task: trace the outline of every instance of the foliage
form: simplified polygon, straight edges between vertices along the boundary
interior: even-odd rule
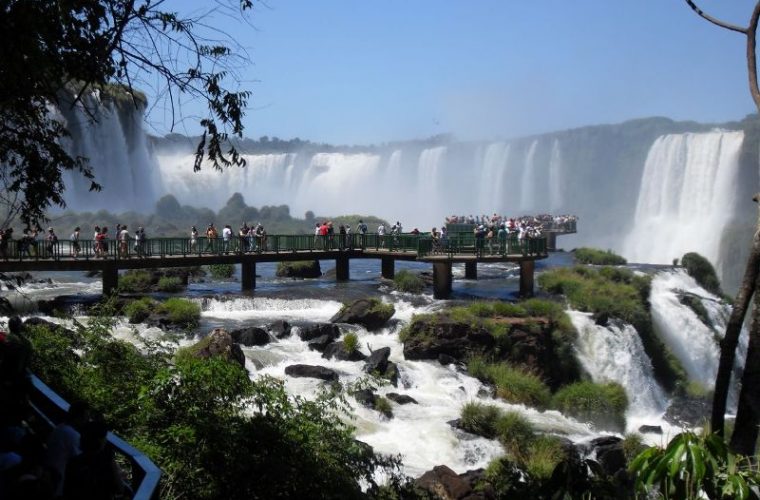
[[[623,450],[627,461],[629,463],[642,452],[647,449],[647,447],[643,440],[642,436],[640,434],[630,433],[624,436],[622,443]]]
[[[557,465],[562,461],[565,456],[565,452],[559,439],[555,436],[541,435],[532,440],[528,447],[528,452],[524,462],[526,469],[531,476],[538,479],[548,479],[551,475]]]
[[[627,264],[626,259],[609,250],[604,251],[599,249],[584,247],[574,250],[574,256],[575,260],[580,263],[585,264],[601,265],[608,266],[623,265]]]
[[[702,301],[698,296],[684,292],[678,294],[679,300],[680,303],[686,306],[695,313],[700,321],[710,329],[714,329],[714,326],[709,314]]]
[[[602,384],[585,381],[568,385],[560,389],[554,396],[552,402],[553,407],[560,411],[576,418],[581,421],[587,421],[593,423],[596,427],[620,431],[625,430],[625,412],[628,406],[628,400],[624,388],[618,384],[613,382]]]
[[[536,486],[532,481],[530,477],[513,461],[506,457],[502,457],[494,460],[487,467],[485,473],[485,478],[488,484],[494,491],[496,498],[535,498]]]
[[[468,366],[468,372],[473,376],[494,384],[497,396],[509,402],[523,404],[539,408],[547,408],[551,396],[548,387],[535,375],[510,366],[506,363],[485,363],[471,362],[477,358],[472,358]]]
[[[124,307],[123,312],[128,319],[130,323],[134,324],[139,323],[145,320],[155,308],[155,301],[148,297],[142,297],[142,298],[128,302]]]
[[[367,314],[370,315],[377,316],[390,319],[394,315],[396,311],[394,305],[390,303],[386,303],[379,299],[375,298],[369,298],[371,305],[367,311]]]
[[[198,325],[200,318],[200,306],[196,303],[186,299],[173,297],[161,303],[157,306],[156,311],[161,314],[166,314],[170,322],[179,325],[183,325],[187,328],[191,328]]]
[[[231,278],[234,272],[234,264],[212,264],[207,267],[213,279],[219,280],[223,280]]]
[[[665,498],[693,499],[706,497],[714,499],[760,499],[760,472],[750,461],[732,454],[721,437],[715,434],[700,436],[692,432],[684,432],[674,437],[665,448],[653,447],[644,451],[635,458],[629,467],[636,477],[636,490],[642,494],[648,496],[653,493]]]
[[[228,132],[242,138],[244,115],[250,93],[244,90],[235,92],[227,89],[228,70],[242,61],[229,46],[236,46],[234,39],[216,30],[204,30],[206,25],[161,9],[160,4],[146,0],[127,2],[116,0],[72,0],[53,9],[45,2],[11,2],[3,10],[3,36],[14,43],[0,43],[0,91],[4,121],[14,125],[0,128],[0,164],[4,165],[1,190],[19,194],[12,201],[25,224],[33,226],[44,217],[45,210],[52,205],[64,206],[64,171],[78,172],[91,182],[91,190],[99,189],[94,173],[98,166],[67,152],[64,145],[73,125],[59,118],[59,113],[50,112],[49,105],[64,111],[79,105],[92,119],[101,119],[111,102],[115,108],[145,108],[145,97],[132,89],[133,83],[155,82],[156,92],[171,109],[167,111],[176,119],[174,104],[177,95],[182,94],[207,102],[209,112],[198,121],[203,131],[196,149],[195,170],[200,169],[203,159],[208,158],[214,168],[245,165],[245,161],[228,141]],[[252,0],[228,3],[225,7],[239,12],[252,8]]]
[[[138,270],[133,271],[128,271],[119,277],[119,291],[126,293],[141,293],[149,291],[152,285],[152,279],[150,271]]]
[[[498,407],[476,402],[468,402],[462,408],[459,423],[459,427],[468,432],[491,439],[497,436],[496,423],[499,418],[501,413]]]
[[[534,427],[525,417],[518,413],[513,411],[508,411],[499,416],[495,423],[495,427],[499,440],[508,452],[510,456],[520,461],[524,460],[530,451],[530,446],[536,436]]]
[[[719,280],[712,264],[706,258],[695,252],[690,252],[683,255],[681,262],[687,273],[697,281],[697,283],[705,289],[714,294],[722,297],[723,293],[721,289]]]
[[[354,332],[349,332],[344,335],[342,342],[344,350],[348,353],[354,352],[358,347],[358,335]]]
[[[387,398],[381,396],[375,397],[374,405],[374,409],[380,413],[387,418],[393,418],[392,408],[390,402]]]
[[[163,276],[158,280],[157,287],[158,290],[164,292],[177,292],[182,291],[184,287],[182,282],[179,277],[169,276]]]
[[[394,284],[394,288],[398,291],[402,292],[418,294],[422,293],[425,288],[425,282],[416,274],[407,270],[401,270],[396,273],[393,280]]]

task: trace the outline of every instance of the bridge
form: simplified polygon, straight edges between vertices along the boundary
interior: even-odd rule
[[[199,238],[194,242],[187,238],[153,238],[137,243],[131,239],[124,249],[117,240],[108,240],[105,249],[97,251],[93,240],[79,240],[77,253],[75,242],[69,240],[26,242],[15,240],[0,248],[0,272],[29,271],[98,271],[102,273],[103,293],[109,294],[118,289],[119,270],[174,267],[188,267],[217,264],[240,264],[242,291],[256,289],[256,263],[308,260],[335,260],[337,281],[349,280],[349,264],[351,259],[380,259],[382,277],[392,279],[395,273],[395,260],[427,262],[432,265],[434,297],[449,298],[452,288],[452,263],[465,263],[465,279],[477,279],[477,263],[513,262],[520,266],[520,294],[527,297],[533,295],[535,261],[548,257],[547,237],[519,239],[514,235],[502,241],[478,239],[472,233],[456,232],[443,241],[437,241],[427,234],[410,234],[394,235],[362,234],[322,236],[306,235],[270,235],[250,238],[234,236],[231,240]]]

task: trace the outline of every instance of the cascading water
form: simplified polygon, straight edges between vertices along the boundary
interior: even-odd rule
[[[682,364],[690,379],[699,383],[706,389],[713,389],[719,361],[719,340],[724,335],[726,323],[730,313],[730,307],[717,297],[704,290],[695,281],[682,270],[659,272],[652,281],[650,299],[653,322],[660,337]],[[706,325],[691,308],[681,303],[678,297],[685,294],[697,298],[708,313],[712,326]],[[747,349],[748,335],[743,330],[736,358],[736,368],[740,369],[743,364]],[[736,397],[736,384],[732,384],[733,389],[732,402]]]
[[[533,209],[536,203],[536,166],[534,161],[538,144],[538,140],[534,140],[529,147],[522,172],[520,209],[524,214]]]
[[[549,162],[549,207],[552,212],[556,213],[563,205],[563,182],[564,182],[562,170],[563,165],[559,140],[555,139],[552,145],[551,156]]]
[[[488,145],[486,149],[480,176],[480,184],[478,192],[478,209],[480,213],[489,213],[502,210],[504,203],[505,194],[503,190],[504,186],[504,174],[510,157],[511,145],[507,143],[500,142]]]
[[[697,251],[714,263],[719,263],[719,246],[723,227],[731,220],[733,200],[738,188],[739,156],[744,136],[743,132],[712,131],[708,133],[668,135],[658,138],[650,149],[645,165],[634,220],[635,224],[621,249],[629,261],[666,264],[690,251]]]
[[[594,382],[617,382],[625,389],[629,400],[629,409],[626,416],[630,423],[632,418],[645,419],[659,418],[667,407],[667,400],[663,390],[654,379],[652,364],[644,349],[637,331],[629,324],[610,324],[606,326],[597,325],[590,314],[571,310],[568,313],[579,335],[576,345],[577,356],[583,367],[591,376]]]

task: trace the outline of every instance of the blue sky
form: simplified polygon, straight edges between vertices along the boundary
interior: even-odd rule
[[[656,116],[711,122],[739,119],[754,111],[747,86],[744,36],[715,27],[695,15],[682,0],[474,0],[466,1],[444,0],[270,0],[256,6],[248,23],[236,23],[222,16],[206,22],[222,28],[248,51],[251,64],[238,68],[242,86],[254,92],[245,121],[247,137],[274,136],[342,144],[365,144],[425,137],[441,133],[452,133],[461,140],[507,138],[586,125],[618,122],[637,117]],[[755,2],[747,0],[701,0],[700,7],[720,18],[745,26]],[[163,114],[159,108],[148,118],[154,134],[167,132]],[[210,4],[200,0],[176,0],[176,10],[186,13]],[[174,131],[196,135],[197,131],[190,120]],[[198,104],[188,103],[183,111],[189,116],[198,111]]]

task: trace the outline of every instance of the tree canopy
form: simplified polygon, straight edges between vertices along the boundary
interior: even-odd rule
[[[228,135],[242,137],[244,112],[251,93],[245,90],[234,91],[227,88],[232,63],[244,59],[244,52],[225,34],[203,23],[210,10],[188,18],[162,9],[166,0],[73,0],[49,2],[30,0],[0,0],[0,182],[0,203],[4,204],[10,218],[17,216],[27,225],[37,224],[51,205],[65,206],[63,172],[75,171],[91,181],[91,190],[100,190],[96,171],[86,158],[71,156],[64,145],[69,130],[55,111],[65,106],[79,106],[87,116],[96,119],[99,100],[90,98],[94,91],[127,98],[134,107],[145,106],[146,100],[134,87],[158,81],[156,93],[169,109],[173,126],[179,119],[178,97],[183,94],[206,101],[209,112],[198,121],[202,131],[196,150],[195,170],[207,159],[217,169],[232,165],[244,165],[244,160],[228,140]],[[237,17],[253,7],[253,0],[222,0],[212,4],[211,11]]]

